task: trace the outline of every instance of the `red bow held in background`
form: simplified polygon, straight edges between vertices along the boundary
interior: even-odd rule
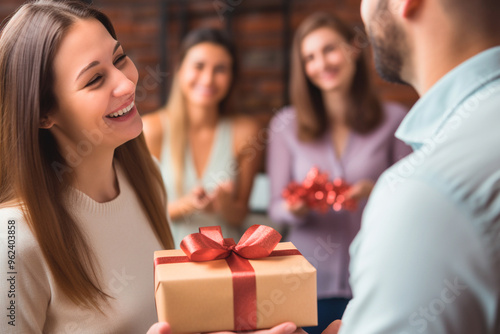
[[[187,236],[181,241],[181,248],[191,261],[207,261],[228,258],[233,252],[246,259],[255,259],[269,256],[281,239],[282,236],[275,230],[267,226],[261,225],[253,225],[246,231],[237,245],[232,238],[223,238],[220,226],[200,227],[200,233],[194,233]]]
[[[314,167],[307,173],[305,180],[300,184],[296,182],[291,182],[283,191],[282,196],[291,206],[302,201],[309,209],[317,210],[324,213],[331,207],[334,211],[338,211],[345,209],[352,211],[356,210],[358,205],[356,200],[346,198],[346,194],[350,189],[351,186],[342,179],[338,178],[332,181],[328,181],[328,174],[320,172],[318,168]]]

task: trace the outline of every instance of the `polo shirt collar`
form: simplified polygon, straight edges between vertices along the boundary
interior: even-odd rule
[[[484,51],[465,61],[446,74],[435,84],[431,88],[425,95],[420,98],[401,123],[396,133],[396,137],[400,139],[417,150],[428,139],[435,135],[446,121],[468,97],[490,81],[500,77],[500,45]]]

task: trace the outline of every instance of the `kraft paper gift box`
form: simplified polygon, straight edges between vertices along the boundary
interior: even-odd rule
[[[246,231],[237,245],[230,239],[223,239],[219,226],[200,228],[200,232],[187,236],[181,243],[182,250],[167,250],[155,252],[155,297],[158,316],[158,320],[169,322],[173,333],[190,333],[228,330],[237,331],[269,328],[287,321],[293,322],[298,326],[317,326],[316,269],[304,258],[291,242],[278,243],[282,236],[269,226],[255,225]]]

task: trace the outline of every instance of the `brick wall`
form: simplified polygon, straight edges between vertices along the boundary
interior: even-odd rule
[[[238,84],[239,97],[235,104],[235,111],[251,114],[258,114],[265,124],[272,112],[282,107],[285,103],[285,75],[284,30],[283,2],[288,1],[290,5],[290,27],[292,32],[306,16],[316,11],[326,11],[338,14],[353,26],[362,27],[359,11],[360,0],[171,0],[166,2],[168,11],[167,22],[167,41],[160,40],[161,26],[161,0],[94,0],[94,4],[108,15],[114,24],[119,38],[127,53],[134,61],[139,69],[140,77],[137,94],[137,102],[142,114],[159,108],[171,77],[167,72],[172,72],[171,64],[183,32],[199,26],[211,26],[229,29],[237,43],[242,70]],[[383,99],[398,101],[408,106],[412,105],[418,97],[411,88],[385,83],[374,75],[377,87]],[[0,7],[0,21],[24,2],[17,0],[2,0]],[[167,71],[162,71],[159,66],[162,42],[166,45]],[[180,19],[184,14],[186,18],[184,26]]]

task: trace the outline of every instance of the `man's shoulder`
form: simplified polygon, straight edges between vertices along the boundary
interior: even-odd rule
[[[363,228],[377,230],[382,228],[404,239],[408,237],[411,241],[418,236],[422,238],[433,238],[435,242],[425,244],[429,249],[433,249],[438,257],[445,243],[448,251],[441,254],[460,254],[465,243],[470,246],[473,241],[481,251],[481,258],[487,258],[492,266],[498,266],[494,270],[500,270],[500,244],[497,239],[500,238],[500,171],[481,172],[479,166],[472,167],[476,162],[468,159],[475,159],[474,155],[454,161],[432,156],[419,156],[416,152],[402,160],[386,171],[379,179],[364,213]],[[500,166],[500,154],[492,153],[496,158],[495,166]],[[415,252],[421,247],[418,243],[413,245]],[[476,258],[472,256],[461,259]],[[407,242],[408,248],[412,244]],[[460,239],[462,242],[453,242]]]
[[[392,188],[385,184],[379,184],[371,196],[363,216],[362,228],[351,247],[351,280],[355,297],[373,290],[369,302],[379,304],[378,310],[385,307],[389,308],[404,298],[404,302],[393,316],[401,329],[411,329],[418,323],[425,323],[430,332],[440,332],[436,329],[444,323],[460,324],[463,320],[456,317],[457,312],[461,314],[470,307],[471,303],[485,306],[497,303],[500,256],[500,248],[495,240],[500,234],[500,219],[493,219],[489,222],[478,223],[478,215],[471,210],[465,202],[461,205],[446,193],[442,191],[444,187],[414,176]],[[440,313],[440,321],[429,322],[418,313],[419,307],[432,303],[437,296],[441,296],[442,290],[447,292],[443,304],[450,298],[456,299],[460,296],[461,303],[446,304],[446,312]],[[483,322],[486,315],[481,311],[476,310],[470,316],[479,322]],[[460,288],[454,298],[448,291],[455,281]],[[366,299],[360,299],[358,310],[362,310]]]
[[[456,110],[449,114],[438,131],[433,135],[423,141],[422,145],[411,154],[394,165],[383,174],[380,181],[393,189],[408,180],[418,180],[432,186],[435,190],[443,193],[458,206],[464,206],[478,215],[484,214],[488,210],[495,210],[500,216],[500,205],[490,205],[500,200],[500,175],[498,167],[500,163],[500,151],[497,146],[500,141],[500,132],[497,127],[500,122],[500,93],[500,84],[493,84],[483,88],[462,102]]]

